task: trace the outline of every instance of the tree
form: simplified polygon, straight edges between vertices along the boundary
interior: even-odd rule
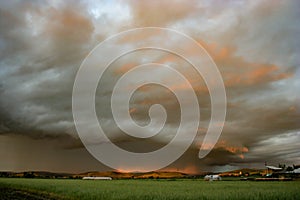
[[[281,164],[279,163],[278,167],[284,169],[285,169],[286,165],[285,164]]]
[[[295,169],[293,167],[289,166],[288,166],[286,170],[287,171],[293,171]]]

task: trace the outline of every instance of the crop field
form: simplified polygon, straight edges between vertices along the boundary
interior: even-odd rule
[[[107,200],[112,199],[126,199],[130,200],[135,199],[156,200],[179,199],[177,200],[200,199],[226,199],[230,200],[235,199],[300,199],[300,181],[278,182],[272,182],[230,181],[208,182],[201,180],[192,180],[188,179],[176,180],[114,180],[110,181],[104,180],[82,180],[60,179],[34,179],[12,178],[0,178],[0,200],[11,199],[27,199],[31,200],[42,199],[103,199]]]

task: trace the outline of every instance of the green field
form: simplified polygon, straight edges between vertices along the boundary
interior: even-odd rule
[[[11,178],[0,178],[0,199],[9,199],[17,197],[13,199],[106,199],[104,200],[113,199],[139,199],[152,200],[156,199],[160,200],[173,199],[183,200],[188,199],[226,199],[230,200],[235,199],[300,199],[300,181],[278,182],[258,182],[234,181],[206,182],[202,180],[191,180],[187,179],[179,180],[116,180],[108,181],[58,179],[33,179]]]

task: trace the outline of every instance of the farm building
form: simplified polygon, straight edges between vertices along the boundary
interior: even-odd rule
[[[267,177],[278,178],[299,178],[300,176],[300,170],[299,165],[293,165],[293,167],[285,168],[276,167],[272,166],[266,166],[267,168]]]
[[[86,180],[112,180],[112,178],[110,177],[84,177],[81,179]]]
[[[272,174],[277,172],[277,173],[282,171],[283,169],[283,168],[272,166],[266,166],[267,170],[267,172],[266,176],[272,176]]]
[[[218,181],[222,180],[221,176],[217,175],[206,175],[204,178],[205,181]]]

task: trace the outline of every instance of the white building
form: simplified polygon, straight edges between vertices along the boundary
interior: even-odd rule
[[[223,179],[218,175],[206,175],[204,178],[205,181],[219,181]]]
[[[86,180],[112,180],[112,178],[110,177],[84,177],[81,179]]]

